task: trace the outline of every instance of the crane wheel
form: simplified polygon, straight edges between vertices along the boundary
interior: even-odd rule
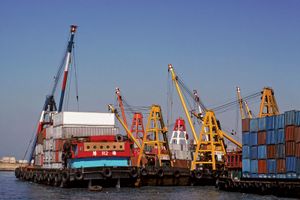
[[[143,176],[147,176],[148,174],[148,172],[146,168],[142,168],[141,171],[141,175]]]
[[[76,171],[75,175],[75,179],[78,180],[82,180],[83,178],[83,173],[80,171]]]
[[[138,172],[136,168],[132,168],[129,173],[130,175],[130,177],[135,178],[139,177],[138,176]]]
[[[110,168],[105,168],[103,171],[103,175],[107,178],[111,178],[112,174],[112,172]]]
[[[65,170],[62,174],[62,179],[63,183],[67,183],[69,180],[70,176],[68,172],[66,171]]]

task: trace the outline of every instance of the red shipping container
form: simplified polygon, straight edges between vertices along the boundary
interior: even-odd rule
[[[266,174],[267,172],[267,161],[265,160],[258,160],[258,173],[261,174]]]
[[[285,129],[285,140],[288,141],[294,141],[295,139],[294,135],[295,133],[295,126],[287,126]]]
[[[65,140],[61,139],[55,139],[54,143],[55,141],[55,151],[62,151],[63,149],[63,145]]]
[[[285,166],[286,162],[285,159],[278,159],[276,162],[277,166],[277,170],[276,168],[277,173],[286,173],[286,164]]]
[[[295,150],[296,152],[295,153],[296,157],[300,158],[300,143],[296,143],[296,147]]]
[[[297,143],[299,143],[300,141],[300,127],[296,127],[295,130],[294,136],[296,144]]]
[[[286,156],[295,156],[295,142],[293,141],[288,141],[287,143],[286,141],[285,148],[285,152]]]
[[[276,145],[267,145],[267,157],[268,159],[272,159],[276,158]]]
[[[250,130],[250,119],[243,119],[242,122],[242,132],[249,132]]]
[[[266,143],[266,131],[260,131],[262,132],[258,132],[258,145],[265,145]]]

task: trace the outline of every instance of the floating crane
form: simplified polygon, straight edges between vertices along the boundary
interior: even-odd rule
[[[241,144],[222,131],[221,131],[219,123],[217,121],[213,110],[206,110],[205,116],[203,118],[203,123],[199,137],[197,135],[193,124],[191,119],[184,99],[179,85],[179,79],[174,70],[171,64],[168,64],[168,70],[172,76],[172,81],[175,83],[176,89],[182,105],[190,126],[196,143],[196,148],[191,168],[192,171],[202,168],[205,169],[210,169],[214,171],[220,169],[224,166],[224,161],[223,156],[226,155],[226,151],[224,141],[224,137],[230,141],[236,145],[241,148],[242,146]],[[217,161],[215,157],[215,156],[217,156]],[[194,92],[195,97],[197,97]]]
[[[66,53],[64,56],[63,61],[58,70],[54,79],[54,83],[51,92],[46,98],[40,117],[38,124],[36,133],[30,154],[29,161],[33,160],[33,156],[38,137],[42,137],[41,134],[42,130],[43,130],[45,125],[49,125],[51,122],[51,118],[52,114],[57,112],[61,112],[62,110],[64,99],[66,86],[68,77],[68,73],[71,63],[71,59],[72,51],[74,44],[74,39],[77,28],[77,26],[75,25],[71,25],[70,30],[70,38],[68,44]],[[63,69],[64,69],[64,74],[62,84],[60,100],[58,110],[57,109],[56,103],[54,97],[55,91],[56,91],[59,80],[60,80]]]

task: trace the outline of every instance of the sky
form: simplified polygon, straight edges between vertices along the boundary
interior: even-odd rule
[[[74,24],[79,26],[75,38],[75,54],[78,79],[79,101],[80,111],[107,112],[107,104],[115,102],[114,87],[120,87],[124,98],[132,105],[148,106],[152,104],[161,104],[165,118],[170,115],[167,111],[168,88],[171,84],[167,68],[169,63],[173,64],[175,71],[190,89],[197,89],[203,102],[209,107],[223,104],[236,98],[235,86],[241,86],[243,96],[259,91],[266,86],[273,87],[281,112],[294,109],[300,109],[299,76],[300,56],[300,0],[246,0],[242,1],[234,0],[193,1],[171,0],[75,0],[55,0],[51,1],[29,0],[25,1],[9,0],[1,0],[0,5],[0,131],[0,157],[10,155],[22,159],[35,129],[46,95],[50,92],[52,82],[65,50],[69,34],[69,25]],[[217,115],[223,126],[231,130],[237,126],[238,120],[236,107],[228,112]],[[184,116],[175,91],[174,92],[173,118]],[[259,99],[249,106],[256,112]],[[78,108],[74,104],[70,104],[69,110]]]

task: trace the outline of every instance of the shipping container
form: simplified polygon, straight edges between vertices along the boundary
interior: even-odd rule
[[[285,158],[285,144],[280,144],[276,145],[276,157],[279,158]]]
[[[267,135],[266,131],[259,131],[257,134],[257,144],[260,145],[265,145],[266,143],[266,133]]]
[[[296,172],[298,176],[299,179],[300,177],[300,157],[298,157],[296,163],[297,169],[296,167]]]
[[[99,126],[109,126],[114,127],[115,125],[115,117],[113,113],[109,113],[83,112],[61,112],[54,115],[53,116],[53,125],[55,126],[68,125],[80,125]]]
[[[295,130],[295,136],[294,134],[295,138],[295,142],[298,143],[300,142],[300,127],[296,127]],[[299,111],[299,113],[300,113],[300,112]]]
[[[266,144],[276,144],[277,142],[277,135],[274,130],[268,130],[266,136]]]
[[[271,130],[275,129],[275,122],[276,116],[269,116],[271,117],[266,117],[266,130]]]
[[[287,141],[285,145],[285,155],[288,156],[295,156],[296,151],[295,150],[295,142],[293,141]]]
[[[296,160],[297,162],[296,157],[286,157],[286,172],[292,172],[296,173],[297,163],[296,164]],[[298,167],[300,167],[299,165]]]
[[[267,174],[267,160],[258,160],[258,174]]]
[[[277,167],[276,172],[279,174],[285,174],[286,172],[286,160],[284,159],[277,159],[276,166]]]
[[[251,132],[250,135],[250,145],[252,146],[256,146],[257,144],[257,132]]]
[[[258,160],[250,160],[250,173],[253,174],[254,172],[254,174],[258,173]]]
[[[267,145],[267,157],[268,159],[272,159],[276,158],[276,145]]]
[[[300,143],[296,143],[295,152],[295,156],[300,158]]]
[[[54,138],[53,137],[53,126],[50,126],[46,128],[46,139]]]
[[[285,123],[286,127],[288,125],[294,125],[296,122],[296,111],[294,110],[290,111],[286,111],[284,114],[285,118]]]
[[[99,127],[79,126],[57,126],[59,127],[55,127],[53,130],[55,137],[53,138],[63,138],[65,139],[73,137],[87,137],[91,136],[108,135],[115,135],[119,134],[119,128],[115,127]]]
[[[300,126],[300,111],[297,111],[296,114],[296,121],[295,125]]]
[[[268,146],[264,145],[260,145],[259,147],[258,145],[257,153],[258,151],[258,156],[257,154],[258,159],[267,159],[267,148],[266,147]]]
[[[244,119],[242,119],[242,132],[249,132],[250,130],[250,119],[248,118]]]
[[[274,118],[276,118],[275,123],[275,129],[283,129],[285,126],[285,118],[284,114],[280,114],[282,115],[278,115]]]
[[[242,135],[242,145],[249,145],[250,144],[249,139],[250,141],[250,133],[248,132],[244,132]]]
[[[258,151],[257,146],[252,146],[250,149],[250,158],[253,159],[257,159],[258,153]]]
[[[248,174],[250,171],[250,159],[243,159],[242,162],[242,168],[243,172],[247,172]]]
[[[242,147],[242,158],[245,159],[249,159],[250,157],[250,147],[245,145]]]
[[[250,121],[250,132],[257,132],[258,130],[258,119],[256,118],[252,119]]]
[[[277,144],[284,144],[285,142],[285,136],[284,129],[278,129],[278,131],[277,129],[275,133],[277,136]]]
[[[258,131],[266,131],[266,127],[267,123],[266,120],[267,122],[266,117],[261,117],[263,118],[258,118]]]
[[[294,141],[295,139],[294,135],[295,131],[295,126],[289,125],[291,126],[286,126],[285,131],[285,141]]]
[[[268,159],[267,162],[267,173],[270,174],[276,174],[276,159]],[[274,178],[272,176],[269,178]]]

